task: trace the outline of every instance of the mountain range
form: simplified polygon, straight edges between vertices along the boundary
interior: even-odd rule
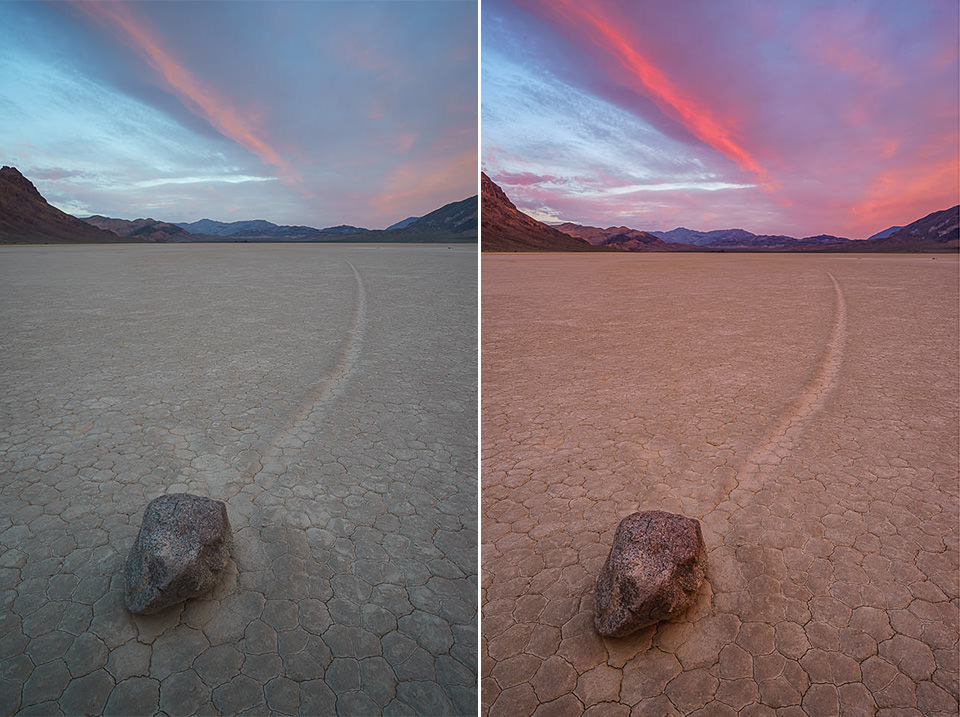
[[[757,235],[739,228],[703,232],[680,227],[669,231],[655,231],[649,232],[669,243],[678,243],[727,249],[732,248],[762,248],[779,249],[811,244],[832,244],[851,240],[830,235],[821,235],[799,238],[782,235]]]
[[[481,251],[607,251],[611,250],[648,252],[678,251],[899,252],[952,252],[960,248],[960,205],[931,214],[903,227],[891,227],[866,240],[855,240],[829,235],[820,235],[798,238],[782,235],[757,235],[742,229],[698,231],[682,227],[662,232],[648,232],[621,226],[602,228],[567,222],[552,226],[540,222],[519,211],[499,186],[481,172]]]
[[[385,230],[372,230],[342,224],[318,230],[314,227],[278,225],[264,219],[226,223],[206,218],[195,222],[170,223],[150,218],[127,220],[94,215],[82,220],[67,214],[49,204],[32,183],[14,167],[4,166],[0,171],[0,244],[29,243],[57,243],[245,241],[373,242],[428,243],[475,242],[478,235],[477,226],[478,196],[445,205],[422,217],[409,217]]]
[[[365,228],[343,225],[318,229],[310,226],[288,225],[278,225],[262,219],[230,222],[223,222],[204,218],[194,222],[177,222],[177,226],[194,235],[218,236],[245,239],[305,238],[322,234],[352,234],[369,231]]]
[[[960,205],[951,208],[932,213],[885,236],[868,241],[879,251],[888,252],[924,252],[957,251],[960,246]]]
[[[605,247],[622,251],[675,251],[695,247],[678,243],[668,243],[651,233],[622,226],[603,228],[581,225],[567,222],[555,226],[559,231],[584,240],[597,247]]]
[[[479,209],[476,194],[472,197],[458,202],[450,203],[409,223],[400,229],[407,231],[419,231],[432,230],[459,233],[471,231],[476,232]]]
[[[126,220],[106,217],[99,215],[82,218],[82,221],[125,238],[154,242],[187,241],[192,237],[189,232],[177,225],[156,220],[151,218],[132,220]]]

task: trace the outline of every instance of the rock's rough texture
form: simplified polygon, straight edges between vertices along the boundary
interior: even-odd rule
[[[616,531],[613,545],[596,583],[597,612],[595,622],[598,631],[603,636],[622,637],[688,608],[704,577],[707,558],[699,521],[684,516],[660,511],[645,511],[632,514],[621,521]]]
[[[139,534],[126,561],[124,570],[125,586],[124,602],[129,611],[136,614],[151,614],[171,605],[202,594],[215,585],[229,558],[232,536],[225,503],[197,495],[178,493],[160,496],[147,504]]]

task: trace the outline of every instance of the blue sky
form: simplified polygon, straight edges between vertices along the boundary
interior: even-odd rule
[[[204,217],[226,220],[262,218],[278,223],[323,226],[344,223],[378,229],[411,215],[419,215],[476,193],[477,6],[475,2],[400,2],[0,3],[0,25],[7,29],[0,53],[0,161],[18,167],[52,203],[73,214],[191,221]]]

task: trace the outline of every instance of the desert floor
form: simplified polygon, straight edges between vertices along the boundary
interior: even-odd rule
[[[250,245],[3,248],[0,259],[0,712],[30,714],[266,714],[476,713],[476,444],[476,246]],[[215,592],[149,617],[132,617],[123,608],[121,568],[149,499],[168,492],[191,492],[225,500],[236,538],[234,560]]]
[[[956,714],[958,681],[958,305],[957,256],[621,255],[489,255],[482,258],[482,672],[483,711],[492,715],[649,715]],[[698,601],[686,614],[622,639],[601,639],[593,629],[594,584],[619,520],[639,508],[679,512],[701,520],[710,566]]]

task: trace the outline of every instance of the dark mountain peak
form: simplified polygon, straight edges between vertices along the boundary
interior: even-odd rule
[[[458,234],[463,233],[476,233],[477,229],[478,205],[477,196],[475,195],[466,199],[449,203],[409,223],[402,231],[413,232],[427,230],[433,231],[438,230],[447,231]]]
[[[189,240],[190,234],[184,229],[174,224],[156,220],[152,218],[141,218],[134,220],[129,220],[110,218],[99,215],[95,215],[82,220],[101,229],[115,233],[119,236],[143,241],[154,242],[184,241]]]
[[[485,173],[481,173],[481,243],[483,251],[584,251],[599,250],[583,240],[572,236],[538,221],[518,210],[499,186],[488,177]]]
[[[4,166],[0,169],[0,243],[57,243],[115,242],[120,239],[116,234],[98,229],[50,205],[33,184],[14,167]]]
[[[0,170],[0,183],[4,188],[4,190],[21,192],[26,196],[45,202],[45,200],[32,182],[23,175],[14,167],[5,165]]]
[[[668,244],[653,234],[623,226],[614,226],[602,228],[571,223],[566,223],[557,227],[565,233],[599,247],[604,247],[624,251],[657,251],[670,250]]]
[[[905,226],[882,238],[869,240],[869,243],[883,250],[894,251],[929,251],[956,250],[960,245],[960,204],[953,207],[932,213]]]
[[[489,200],[497,204],[513,210],[518,211],[516,207],[499,186],[483,172],[481,172],[481,200],[485,203]]]
[[[4,165],[0,170],[0,180],[13,185],[18,186],[30,191],[38,196],[42,196],[33,184],[21,173],[15,167]]]

